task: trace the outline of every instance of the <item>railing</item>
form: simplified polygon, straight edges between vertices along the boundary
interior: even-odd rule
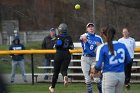
[[[56,50],[52,49],[53,50],[0,50],[0,55],[5,54],[44,54],[48,53],[51,54],[56,53]],[[75,49],[73,50],[68,50],[72,53],[82,53],[82,49]],[[140,52],[140,48],[136,48],[135,50],[136,54],[138,52]]]
[[[34,84],[34,61],[33,54],[43,54],[50,53],[48,54],[56,53],[56,50],[0,50],[0,55],[4,55],[8,54],[6,55],[11,54],[31,54],[31,61],[32,75],[32,84]],[[75,49],[73,50],[68,50],[72,53],[82,53],[82,49]],[[136,48],[135,51],[135,53],[140,54],[140,48]]]

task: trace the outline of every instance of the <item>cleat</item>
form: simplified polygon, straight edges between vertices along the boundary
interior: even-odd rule
[[[54,93],[54,87],[53,89],[51,85],[49,88],[50,93]]]
[[[130,90],[130,85],[125,85],[126,89],[129,90]]]
[[[68,77],[66,76],[64,76],[64,86],[68,86]]]

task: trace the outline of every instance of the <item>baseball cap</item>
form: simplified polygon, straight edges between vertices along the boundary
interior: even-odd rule
[[[87,27],[91,26],[90,25],[94,27],[94,24],[93,23],[89,23],[85,26]]]
[[[53,32],[51,31],[55,32],[55,28],[52,28],[48,31]]]

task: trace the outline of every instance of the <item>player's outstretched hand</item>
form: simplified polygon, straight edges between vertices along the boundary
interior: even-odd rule
[[[95,78],[100,78],[101,76],[101,72],[96,70],[94,69],[96,68],[91,68],[90,71],[90,76],[92,79]]]

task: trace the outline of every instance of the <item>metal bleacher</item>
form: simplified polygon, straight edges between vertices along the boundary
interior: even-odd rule
[[[72,56],[71,62],[69,67],[68,70],[68,75],[72,83],[73,82],[84,82],[84,77],[81,69],[81,65],[80,61],[81,63],[80,57],[81,59],[81,53],[73,53]],[[134,62],[132,68],[132,74],[131,72],[132,77],[131,82],[140,82],[140,62],[139,64],[140,60],[140,52],[139,52],[135,53],[135,55]],[[51,72],[49,73],[37,73],[33,74],[36,76],[36,83],[37,81],[37,77],[40,75],[48,75],[52,76],[54,74]],[[52,71],[53,67],[52,65],[47,67],[45,66],[37,66],[38,69],[51,69]],[[81,48],[81,47],[80,43],[74,43],[75,48]],[[136,42],[136,46],[139,47],[140,47],[140,43],[138,42]],[[52,62],[54,61],[52,60],[51,60]]]

